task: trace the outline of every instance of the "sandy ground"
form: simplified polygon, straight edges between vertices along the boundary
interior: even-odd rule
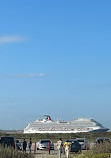
[[[51,151],[49,155],[48,151],[37,151],[36,155],[35,153],[35,158],[58,158],[58,151],[57,150]],[[67,158],[66,157],[63,153],[61,157],[63,158]]]
[[[35,156],[35,158],[58,158],[58,151],[56,147],[56,143],[54,146],[54,150],[50,150],[50,155],[48,150],[36,150],[36,153],[34,154]],[[66,156],[63,152],[61,155],[61,158],[66,158]],[[32,146],[32,153],[34,153],[34,143]],[[27,153],[29,153],[28,147],[27,149]],[[70,153],[71,155],[75,153]],[[84,150],[83,152],[85,152]]]
[[[58,151],[56,147],[56,144],[54,144],[54,150],[50,150],[50,155],[48,150],[36,150],[36,153],[34,154],[35,156],[35,158],[58,158]],[[61,158],[66,158],[66,156],[63,152],[61,155]],[[32,146],[32,153],[34,153],[34,143]],[[93,143],[91,143],[90,145],[91,149],[93,147]],[[73,155],[75,153],[70,153],[70,155]],[[29,151],[27,147],[27,149],[27,154]],[[84,150],[81,152],[83,153],[86,151]]]
[[[32,154],[36,155],[35,156],[35,158],[58,158],[58,151],[56,145],[55,143],[54,145],[54,150],[50,150],[50,155],[48,150],[36,150],[36,153],[34,153],[34,143],[32,146]],[[63,152],[61,155],[61,158],[66,158],[66,156]],[[94,144],[92,142],[90,145],[90,148],[92,148]],[[29,153],[29,149],[27,147],[27,153]],[[70,153],[70,155],[73,155],[75,153]],[[83,150],[82,153],[83,153],[87,150]]]
[[[50,150],[50,155],[48,150],[36,150],[36,152],[35,154],[34,151],[34,143],[32,146],[32,154],[34,153],[35,156],[35,158],[58,158],[58,151],[56,147],[56,143],[54,146],[54,150]],[[62,153],[62,154],[61,158],[66,158],[66,155]],[[29,153],[28,147],[27,149],[27,153]]]

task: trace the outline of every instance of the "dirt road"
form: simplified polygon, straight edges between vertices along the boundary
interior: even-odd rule
[[[58,151],[56,150],[53,151],[52,152],[51,150],[50,155],[48,151],[37,151],[35,155],[35,158],[58,158]],[[63,158],[67,158],[66,157],[63,153],[61,157]]]
[[[58,151],[55,144],[53,145],[55,145],[54,150],[50,150],[50,155],[48,150],[36,150],[36,154],[35,152],[34,156],[35,154],[35,158],[58,158]],[[66,158],[66,155],[62,153],[62,154],[61,158]],[[32,153],[34,153],[34,143],[32,146]],[[29,149],[27,147],[27,153],[29,153]]]
[[[36,153],[34,154],[35,156],[35,158],[58,158],[58,151],[56,147],[56,144],[54,144],[55,148],[54,146],[54,150],[50,150],[50,155],[48,150],[36,150]],[[63,152],[61,155],[61,158],[66,158],[66,156]],[[32,155],[34,152],[34,143],[32,146]],[[27,153],[29,153],[29,149],[27,147]],[[70,153],[70,155],[74,155],[74,153]],[[82,151],[82,153],[86,152],[84,151],[86,150]],[[79,152],[79,154],[80,154],[80,153]]]

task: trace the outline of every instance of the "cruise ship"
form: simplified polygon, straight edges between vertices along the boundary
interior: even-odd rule
[[[84,118],[78,118],[71,121],[65,121],[61,120],[53,121],[49,115],[43,115],[46,117],[42,119],[37,119],[35,122],[29,123],[27,127],[24,129],[24,133],[53,133],[72,133],[89,132],[104,132],[109,130],[109,129],[104,127],[99,123],[96,121],[92,119]]]

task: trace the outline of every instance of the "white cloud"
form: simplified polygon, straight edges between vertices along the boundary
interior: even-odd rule
[[[33,78],[44,77],[46,75],[43,73],[29,73],[25,74],[8,74],[0,75],[0,78]]]
[[[0,45],[7,44],[8,43],[12,43],[24,41],[26,39],[24,37],[15,35],[9,35],[5,36],[0,36]]]

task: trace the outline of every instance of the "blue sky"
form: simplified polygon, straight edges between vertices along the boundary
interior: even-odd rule
[[[33,121],[43,114],[50,114],[55,121],[58,117],[65,120],[71,120],[77,117],[85,117],[92,118],[103,124],[102,125],[111,129],[111,117],[110,113],[111,109],[111,6],[111,0],[97,0],[52,0],[21,0],[17,1],[13,0],[3,0],[0,5],[0,107],[1,111],[0,118],[0,129],[23,129],[28,123]]]

